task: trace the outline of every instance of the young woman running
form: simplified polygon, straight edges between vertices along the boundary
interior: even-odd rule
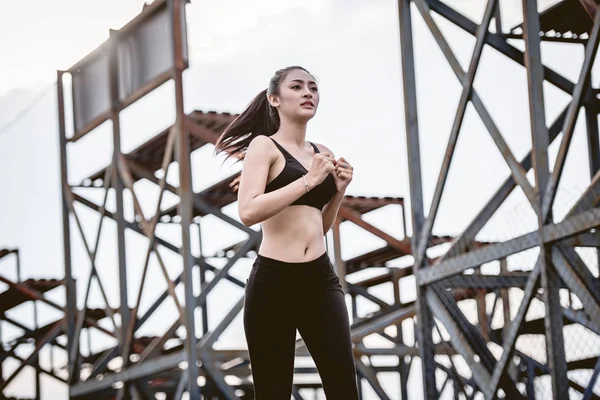
[[[238,208],[241,222],[248,227],[260,222],[263,235],[259,251],[248,280],[245,293],[244,327],[249,353],[256,400],[287,400],[291,397],[294,368],[296,330],[300,333],[316,365],[328,400],[358,400],[355,363],[352,352],[348,314],[341,285],[326,251],[324,236],[334,222],[347,187],[353,176],[353,168],[343,157],[336,160],[327,146],[306,141],[307,123],[315,114],[319,104],[319,90],[315,79],[305,68],[294,66],[278,70],[270,81],[267,89],[258,94],[238,118],[229,125],[217,142],[216,151],[244,161],[238,193]]]

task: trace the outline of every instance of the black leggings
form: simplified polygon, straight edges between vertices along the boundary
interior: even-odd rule
[[[353,358],[347,309],[342,286],[326,253],[311,262],[292,263],[284,262],[258,255],[248,279],[245,295],[244,326],[253,377],[255,400],[289,400],[291,396],[294,367],[296,329],[300,333],[314,361],[322,381],[324,391],[328,400],[358,400],[355,363]]]

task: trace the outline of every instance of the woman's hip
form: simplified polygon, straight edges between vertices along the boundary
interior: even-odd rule
[[[303,292],[310,291],[313,295],[315,290],[333,288],[341,287],[338,277],[327,253],[324,253],[313,260],[302,262],[288,262],[279,260],[259,254],[254,263],[249,276],[247,290],[263,290],[269,292],[282,292],[296,296],[301,296]]]

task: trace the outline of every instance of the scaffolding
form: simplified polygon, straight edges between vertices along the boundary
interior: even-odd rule
[[[581,248],[598,248],[600,160],[598,137],[598,89],[591,85],[590,72],[598,46],[600,15],[593,0],[564,0],[539,13],[535,0],[523,0],[524,24],[504,29],[498,0],[487,0],[481,23],[476,23],[440,0],[398,0],[411,202],[410,217],[406,217],[404,197],[345,196],[328,240],[336,270],[352,307],[351,334],[361,394],[367,384],[380,399],[405,398],[415,392],[413,375],[422,382],[423,398],[570,398],[598,398],[599,349],[585,346],[576,354],[565,349],[585,336],[600,336],[600,282],[593,262],[580,256]],[[213,144],[236,115],[198,110],[184,114],[182,72],[187,66],[184,1],[156,0],[120,31],[112,31],[108,41],[67,71],[58,71],[58,87],[65,264],[65,279],[44,282],[1,279],[10,289],[0,294],[3,312],[28,299],[47,303],[43,293],[62,284],[67,294],[63,318],[46,327],[23,328],[23,336],[2,344],[2,360],[15,356],[14,348],[33,339],[37,345],[30,358],[17,360],[67,383],[71,399],[183,398],[252,399],[251,365],[246,348],[220,348],[218,341],[242,311],[245,282],[232,272],[234,267],[255,257],[262,236],[259,230],[246,227],[226,212],[237,200],[238,172],[195,192],[192,185],[191,154]],[[424,209],[412,24],[415,10],[421,16],[463,88],[429,212]],[[432,234],[455,148],[469,101],[474,107],[509,168],[511,173],[464,231],[455,237]],[[532,150],[522,159],[517,161],[473,85],[485,44],[526,68],[531,118]],[[126,154],[121,151],[120,112],[170,79],[175,83],[175,123]],[[577,117],[583,107],[586,116],[591,184],[564,219],[555,222],[552,210]],[[112,162],[75,184],[69,179],[67,149],[105,121],[112,123]],[[514,189],[521,190],[537,218],[538,230],[499,242],[481,241],[477,236]],[[540,44],[545,39],[585,47],[585,57],[578,82],[573,82],[541,63]],[[139,58],[126,58],[135,42],[145,40],[138,27],[158,22],[170,32],[155,52],[170,52],[170,64],[141,73],[135,68],[141,60],[151,64],[159,56],[134,52]],[[323,391],[314,366],[303,366],[310,355],[300,338],[297,342],[293,397],[298,400]],[[475,37],[476,41],[467,72],[463,70],[437,23],[441,17]],[[211,254],[204,254],[202,241],[212,232],[201,224],[209,216],[238,231],[246,238]],[[343,232],[351,224],[386,242],[382,247],[346,259],[342,258]],[[99,244],[104,236],[116,242],[117,298],[109,298],[106,280],[100,279],[98,258]],[[570,103],[547,128],[542,83],[548,82],[573,97]],[[76,235],[90,261],[87,279],[78,281],[85,295],[78,303],[71,256]],[[36,364],[36,352],[46,344],[66,353],[67,364],[62,375]],[[401,234],[395,236],[368,222],[369,213],[400,207]],[[210,296],[222,288],[238,294],[230,308],[209,319]],[[66,73],[73,77],[73,133],[67,136],[63,77]],[[150,259],[156,260],[167,288],[159,294],[145,290]],[[132,247],[132,234],[144,239],[145,257],[140,277],[127,259]],[[144,328],[166,302],[174,303],[175,315],[149,334]],[[91,210],[100,218],[94,242],[88,241],[79,210]],[[144,212],[146,199],[137,194],[142,183],[158,189],[159,196],[152,213]],[[541,251],[530,267],[511,264],[511,256],[536,248]],[[87,306],[92,282],[96,282],[106,306],[100,309]],[[90,342],[84,352],[83,331],[89,339],[103,334],[111,344],[93,352]],[[553,170],[549,171],[548,146],[560,138],[560,149]],[[547,351],[530,351],[526,346],[530,337],[545,338]],[[415,300],[400,299],[401,285],[416,286]],[[164,238],[156,232],[168,224],[178,229],[174,239]],[[168,182],[169,168],[177,163],[177,184]],[[533,303],[542,307],[542,315],[526,318]],[[111,235],[102,230],[105,219],[113,221],[115,233]],[[174,206],[161,206],[166,192],[177,199]],[[383,383],[384,376],[394,376],[395,392]],[[525,42],[525,52],[510,44],[516,40]],[[535,185],[524,175],[533,169]],[[87,189],[99,192],[101,196],[85,196]],[[1,373],[0,389],[9,384]],[[126,217],[129,204],[134,213]]]

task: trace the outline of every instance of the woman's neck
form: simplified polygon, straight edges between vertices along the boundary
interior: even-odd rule
[[[298,122],[286,120],[282,120],[280,127],[278,131],[278,136],[282,138],[286,143],[290,143],[298,148],[302,148],[305,145],[307,125],[306,122]]]

